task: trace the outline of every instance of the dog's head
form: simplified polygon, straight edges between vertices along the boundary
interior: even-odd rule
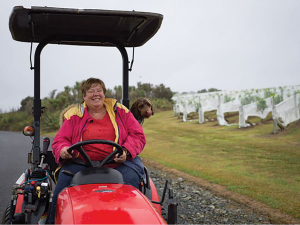
[[[138,98],[132,105],[130,109],[130,110],[133,114],[136,119],[139,120],[142,118],[144,118],[142,119],[148,118],[152,115],[154,115],[154,112],[152,104],[149,99],[145,98]]]

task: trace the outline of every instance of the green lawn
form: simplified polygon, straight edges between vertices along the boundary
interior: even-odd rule
[[[141,155],[143,157],[159,163],[165,166],[176,169],[212,182],[226,186],[228,190],[243,194],[258,200],[270,206],[295,217],[300,219],[300,124],[294,124],[290,126],[285,130],[276,135],[272,134],[273,129],[273,125],[272,121],[261,123],[259,119],[251,118],[259,125],[249,128],[239,130],[237,125],[231,126],[219,126],[216,121],[199,124],[196,120],[185,123],[175,117],[172,111],[164,111],[156,114],[145,122],[143,126],[147,139],[147,145]],[[227,120],[237,122],[238,115],[234,115]],[[214,113],[205,115],[210,118],[214,116]]]

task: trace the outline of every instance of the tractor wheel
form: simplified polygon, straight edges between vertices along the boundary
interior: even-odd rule
[[[2,223],[0,224],[9,224],[10,217],[11,205],[9,204],[3,214],[2,219]]]

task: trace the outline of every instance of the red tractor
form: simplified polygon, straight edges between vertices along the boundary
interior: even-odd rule
[[[128,87],[128,77],[129,65],[126,47],[137,47],[141,46],[154,36],[160,27],[163,18],[161,14],[130,11],[91,10],[41,7],[32,7],[28,9],[19,6],[13,8],[9,23],[11,33],[14,40],[23,42],[38,43],[35,51],[34,60],[34,103],[33,111],[34,125],[26,127],[23,132],[26,136],[33,137],[32,147],[28,159],[30,166],[20,177],[12,189],[12,200],[5,212],[2,219],[2,224],[47,224],[48,212],[51,206],[53,191],[55,187],[54,172],[57,166],[51,150],[48,150],[50,139],[45,137],[41,146],[40,139],[40,118],[43,110],[40,97],[40,56],[43,49],[47,44],[57,44],[91,46],[109,46],[118,48],[123,58],[123,95],[122,103],[129,108]],[[55,219],[55,224],[173,224],[177,222],[177,204],[171,188],[169,187],[167,215],[163,216],[161,206],[168,188],[167,181],[160,201],[155,185],[148,174],[147,168],[145,168],[145,178],[138,189],[132,186],[124,184],[122,175],[118,171],[104,166],[118,153],[122,154],[122,148],[117,143],[105,140],[90,140],[77,143],[69,148],[70,153],[73,149],[78,151],[84,159],[85,169],[76,174],[72,174],[65,170],[65,174],[73,177],[70,186],[61,191],[58,197]],[[92,143],[100,143],[114,146],[115,150],[104,160],[100,164],[96,165],[92,162],[81,146]]]

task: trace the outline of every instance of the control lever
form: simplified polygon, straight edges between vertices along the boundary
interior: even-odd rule
[[[40,167],[42,167],[43,162],[47,155],[47,153],[50,143],[50,139],[47,137],[45,137],[43,141],[43,146],[41,154],[41,158]]]
[[[43,141],[43,145],[42,154],[46,156],[47,156],[47,152],[50,144],[50,139],[47,137],[45,137]]]

